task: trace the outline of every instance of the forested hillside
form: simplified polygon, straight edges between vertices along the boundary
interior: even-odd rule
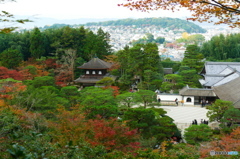
[[[127,26],[144,27],[154,25],[152,26],[156,26],[160,28],[169,28],[169,30],[180,29],[184,29],[186,32],[191,33],[205,33],[206,31],[206,30],[195,24],[191,22],[184,20],[183,20],[176,18],[142,18],[140,19],[123,19],[119,20],[102,22],[94,23],[88,23],[84,26],[100,25],[98,26],[121,26],[119,25]]]

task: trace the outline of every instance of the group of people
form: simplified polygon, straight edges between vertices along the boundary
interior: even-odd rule
[[[178,98],[177,99],[176,97],[175,102],[178,107]],[[161,98],[159,96],[158,100],[159,104],[161,102]]]
[[[201,99],[201,103],[202,107],[206,107],[204,106],[208,104],[208,100],[203,99],[202,101]]]
[[[205,120],[201,119],[201,122],[199,123],[208,125],[208,120],[203,119]],[[198,123],[196,119],[195,118],[192,122],[192,125],[198,125]]]

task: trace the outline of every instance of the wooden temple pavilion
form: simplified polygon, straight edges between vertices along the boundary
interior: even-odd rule
[[[109,70],[112,66],[112,64],[104,61],[98,58],[94,58],[89,61],[90,62],[85,63],[81,66],[80,66],[76,68],[82,69],[84,70],[84,74],[82,75],[77,79],[73,82],[80,83],[83,87],[90,86],[95,86],[95,84],[103,78],[106,77],[110,77],[110,74],[108,72],[108,68]]]

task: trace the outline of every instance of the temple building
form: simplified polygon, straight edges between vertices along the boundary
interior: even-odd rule
[[[216,99],[219,99],[233,102],[234,107],[240,109],[240,95],[239,97],[240,91],[240,62],[205,62],[205,63],[204,67],[200,73],[203,78],[198,81],[202,84],[202,88],[191,88],[187,86],[179,90],[179,94],[163,94],[159,93],[156,98],[161,98],[162,101],[168,101],[172,102],[177,98],[185,104],[183,105],[198,105],[202,103],[203,102],[205,102],[205,104],[209,104],[213,103]]]
[[[90,62],[85,63],[81,66],[77,67],[77,68],[82,69],[84,70],[84,74],[79,77],[78,79],[74,80],[74,82],[79,83],[84,87],[89,86],[95,86],[97,82],[104,78],[105,77],[110,77],[115,78],[109,74],[108,71],[112,66],[112,64],[104,61],[98,58],[94,58],[89,61]]]

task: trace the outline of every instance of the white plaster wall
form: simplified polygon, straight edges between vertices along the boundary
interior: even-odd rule
[[[194,96],[185,96],[183,97],[184,103],[184,105],[194,105]],[[187,98],[191,98],[191,102],[187,102]]]
[[[183,105],[194,105],[194,96],[183,96],[179,95],[165,94],[158,94],[157,96],[157,100],[160,96],[161,101],[175,101],[175,100],[177,97],[180,105],[182,100],[184,101]],[[187,100],[187,98],[191,98],[191,102],[186,102]]]
[[[161,101],[175,101],[176,98],[178,98],[179,103],[182,99],[182,96],[180,95],[164,94],[158,94],[157,96],[157,100],[160,96]]]

